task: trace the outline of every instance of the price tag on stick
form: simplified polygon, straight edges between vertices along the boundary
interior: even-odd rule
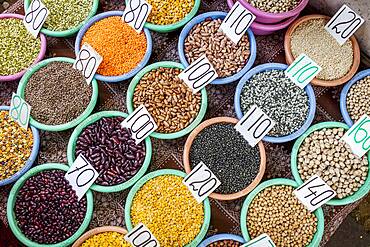
[[[136,227],[131,230],[128,234],[124,236],[124,239],[132,245],[132,246],[137,247],[158,247],[160,246],[158,241],[150,231],[143,223],[139,223]]]
[[[85,43],[84,43],[73,65],[73,68],[78,70],[81,71],[87,83],[90,84],[99,66],[103,59],[89,44]]]
[[[336,40],[342,46],[354,33],[364,22],[364,19],[346,5],[344,4],[330,20],[326,25],[325,28]]]
[[[298,188],[294,192],[294,193],[298,199],[309,211],[313,212],[324,204],[331,199],[336,196],[336,192],[317,175],[314,175],[308,180]]]
[[[253,147],[274,127],[275,123],[269,116],[267,116],[258,106],[254,105],[251,108],[235,126],[235,129],[246,139],[249,144]]]
[[[276,247],[276,246],[269,236],[265,233],[264,233],[248,242],[248,243],[242,245],[241,247]]]
[[[135,29],[135,31],[139,33],[141,32],[148,17],[151,11],[152,7],[150,4],[149,4],[144,0],[129,0],[127,4],[122,17],[122,21],[126,22],[128,25]]]
[[[356,156],[361,157],[365,155],[370,149],[370,118],[369,116],[365,114],[348,130],[342,138],[342,140],[346,142],[350,147],[352,151]]]
[[[233,6],[224,20],[221,25],[220,28],[233,43],[237,44],[242,37],[253,22],[255,20],[256,16],[249,11],[249,10],[245,8],[237,1]]]
[[[210,62],[207,58],[205,54],[199,58],[191,64],[183,71],[179,74],[179,78],[183,80],[192,91],[193,93],[194,94],[198,92],[218,77],[218,75],[216,71]]]
[[[219,180],[206,165],[202,161],[183,179],[183,184],[185,184],[199,204],[212,193],[216,189],[222,184]]]
[[[75,191],[78,197],[78,200],[80,200],[90,187],[95,181],[98,178],[99,174],[83,155],[79,155],[65,175],[65,177],[68,181],[69,183]]]
[[[9,112],[10,117],[15,121],[23,128],[27,130],[29,122],[31,107],[31,106],[18,95],[14,93],[13,92]]]
[[[49,11],[41,1],[42,0],[33,0],[30,4],[25,13],[25,18],[24,16],[23,22],[27,30],[32,34],[34,38],[38,38],[37,37],[41,29],[49,14]]]

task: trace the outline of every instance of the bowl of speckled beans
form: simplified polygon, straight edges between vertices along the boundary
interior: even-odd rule
[[[360,51],[358,43],[354,35],[353,35],[341,46],[330,33],[326,31],[324,27],[330,19],[330,17],[322,15],[315,14],[304,16],[298,19],[290,26],[285,34],[284,41],[285,58],[288,64],[292,64],[295,59],[301,54],[305,54],[322,67],[322,71],[310,82],[314,85],[328,87],[334,87],[348,82],[355,75],[360,63]]]
[[[124,228],[116,226],[103,226],[101,227],[93,228],[85,233],[78,239],[74,243],[71,247],[97,247],[102,246],[123,247],[130,247],[130,244],[124,240],[124,236],[127,234],[127,230]]]
[[[49,11],[50,12],[40,32],[48,36],[55,37],[69,37],[73,35],[78,32],[83,25],[92,17],[96,14],[98,8],[99,0],[88,0],[70,1],[64,0],[60,1],[50,0],[43,0],[42,2]],[[32,1],[33,0],[24,0],[24,7],[25,11],[28,9]]]
[[[46,45],[47,43],[45,35],[42,34],[36,39],[28,32],[22,22],[24,16],[17,14],[0,14],[0,47],[3,47],[0,50],[0,82],[5,81],[13,81],[21,78],[28,68],[43,59],[46,51]]]
[[[178,44],[178,51],[180,60],[183,65],[187,67],[201,56],[205,54],[219,76],[211,84],[224,84],[231,83],[237,80],[253,66],[256,58],[256,42],[253,32],[249,29],[236,45],[219,29],[221,24],[227,13],[216,11],[201,14],[192,19],[183,29],[180,34]]]
[[[369,164],[370,154],[368,153],[361,158],[353,154],[349,146],[341,140],[345,133],[350,127],[346,124],[338,122],[321,122],[310,127],[294,144],[291,155],[291,169],[294,177],[298,184],[302,184],[314,175],[318,175],[337,193],[336,197],[328,201],[326,204],[331,205],[345,205],[359,200],[369,192],[370,188],[370,173]]]
[[[202,241],[198,246],[199,247],[237,247],[242,246],[245,242],[244,238],[242,236],[231,234],[227,234],[221,233],[223,234],[217,234],[209,237]]]

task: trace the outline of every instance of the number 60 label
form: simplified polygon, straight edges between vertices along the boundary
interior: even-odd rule
[[[361,157],[367,152],[370,150],[370,118],[369,116],[365,114],[348,130],[342,138],[350,147],[353,153],[359,157]]]
[[[49,14],[49,11],[45,6],[40,0],[33,0],[26,11],[25,16],[23,20],[23,22],[27,30],[32,34],[34,38],[36,38],[41,29]]]
[[[85,43],[81,48],[81,49],[73,65],[73,68],[78,70],[81,71],[87,83],[90,84],[99,66],[103,59],[89,44]]]

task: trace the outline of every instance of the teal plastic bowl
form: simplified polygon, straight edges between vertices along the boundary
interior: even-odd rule
[[[145,183],[154,178],[159,176],[166,175],[172,175],[179,176],[184,178],[187,174],[181,171],[173,169],[162,169],[150,173],[143,177],[133,186],[128,195],[126,200],[125,209],[125,221],[128,231],[132,230],[134,226],[132,225],[131,218],[131,208],[135,195]],[[199,233],[194,240],[184,247],[193,247],[197,246],[203,239],[206,235],[210,224],[211,214],[211,209],[208,197],[203,201],[204,213],[204,221]]]
[[[133,99],[135,88],[140,81],[140,80],[144,75],[153,70],[161,67],[170,68],[175,68],[184,69],[183,65],[179,63],[168,61],[161,61],[163,62],[158,62],[145,67],[133,78],[128,88],[126,100],[127,100],[127,108],[130,115],[134,110]],[[207,108],[208,103],[206,90],[204,87],[201,91],[201,106],[199,112],[197,116],[190,125],[183,129],[177,132],[171,133],[165,133],[153,132],[150,136],[154,138],[161,139],[174,139],[179,138],[191,132],[195,127],[199,125],[205,115]]]
[[[55,163],[49,163],[37,166],[31,169],[26,173],[15,183],[10,192],[7,203],[7,217],[9,224],[10,228],[14,234],[20,242],[27,246],[38,247],[63,247],[71,245],[76,240],[82,235],[89,225],[93,215],[93,195],[90,189],[85,194],[87,200],[87,204],[86,213],[85,217],[81,225],[78,229],[72,236],[65,240],[61,242],[54,244],[40,244],[29,239],[23,234],[17,223],[14,208],[17,196],[24,183],[31,177],[43,171],[50,170],[61,170],[67,172],[69,167],[63,164]]]
[[[295,141],[291,154],[291,167],[292,173],[295,179],[299,185],[303,184],[303,180],[302,180],[298,171],[298,167],[297,158],[299,149],[305,138],[315,131],[325,128],[343,128],[347,131],[349,129],[348,125],[338,122],[324,122],[313,125],[309,128],[302,136]],[[364,184],[353,194],[344,198],[340,199],[335,198],[328,201],[326,204],[336,206],[349,204],[359,200],[367,194],[369,193],[370,189],[370,169],[368,169],[368,174]],[[368,151],[367,156],[370,162],[370,154]]]
[[[254,198],[263,190],[268,187],[276,185],[287,185],[291,186],[295,188],[299,187],[299,184],[295,181],[289,179],[281,178],[277,178],[269,180],[262,183],[255,188],[246,198],[243,204],[241,211],[240,223],[243,236],[246,242],[250,241],[251,237],[249,234],[247,226],[247,216],[249,207]],[[324,230],[324,216],[322,208],[319,208],[314,211],[314,213],[317,219],[317,229],[310,244],[306,247],[318,247],[321,240],[323,236]]]
[[[32,110],[31,113],[29,123],[33,126],[41,130],[50,131],[63,131],[74,127],[77,125],[89,116],[93,110],[96,104],[98,96],[98,85],[97,80],[93,79],[90,84],[93,90],[91,99],[88,105],[82,114],[70,122],[58,125],[49,125],[41,123],[35,120],[32,116]],[[20,82],[17,90],[17,94],[22,98],[24,98],[25,89],[28,82],[31,76],[37,71],[43,67],[47,66],[50,62],[65,62],[73,64],[75,60],[71,58],[63,57],[57,57],[53,58],[47,59],[38,63],[27,71],[23,76]]]
[[[127,118],[128,114],[123,112],[115,111],[104,111],[93,114],[75,128],[69,140],[67,149],[67,153],[68,165],[71,167],[76,158],[75,153],[76,143],[78,138],[84,129],[88,126],[96,122],[102,118],[107,117],[120,117]],[[90,187],[92,190],[105,193],[119,192],[132,186],[139,179],[144,175],[148,168],[151,160],[152,154],[152,147],[150,137],[145,138],[145,158],[141,167],[137,173],[130,179],[123,183],[111,186],[105,186],[94,184]]]
[[[53,31],[45,28],[41,28],[40,32],[48,36],[55,37],[68,37],[72,36],[79,31],[82,26],[92,17],[96,14],[98,8],[99,0],[92,0],[93,2],[92,8],[91,9],[86,19],[78,25],[70,29],[61,31]],[[26,11],[32,1],[33,0],[24,0],[24,11]]]

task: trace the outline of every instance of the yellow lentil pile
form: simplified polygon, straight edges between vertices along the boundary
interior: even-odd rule
[[[194,5],[194,0],[146,0],[152,7],[151,13],[148,18],[148,22],[159,25],[166,25],[175,23],[183,19],[186,15],[190,13]]]
[[[190,243],[199,233],[204,220],[204,213],[203,204],[198,204],[190,192],[182,182],[183,178],[179,176],[171,175],[161,175],[150,180],[136,193],[131,208],[131,221],[134,226],[141,223],[147,226],[159,242],[161,247],[166,247],[184,246]]]
[[[31,154],[33,145],[33,138],[32,131],[29,127],[27,131],[21,127],[9,116],[8,111],[0,111],[0,180],[3,180],[9,178],[21,169],[29,158]]]
[[[104,232],[102,233],[96,234],[91,237],[84,242],[81,246],[82,247],[130,247],[131,245],[127,242],[124,239],[124,235],[120,233],[116,232]]]

